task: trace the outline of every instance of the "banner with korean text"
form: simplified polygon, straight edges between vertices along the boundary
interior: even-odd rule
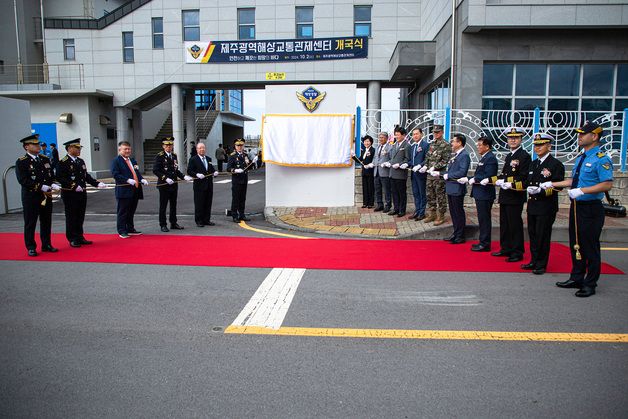
[[[354,117],[350,114],[322,114],[310,115],[288,114],[268,114],[263,117],[262,125],[262,150],[265,162],[282,166],[313,167],[352,167],[351,154],[353,147]]]

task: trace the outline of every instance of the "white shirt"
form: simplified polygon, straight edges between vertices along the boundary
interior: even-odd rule
[[[540,157],[538,158],[540,163],[541,165],[547,157],[548,157],[550,153],[548,151],[548,153],[543,156],[544,157]]]
[[[511,155],[515,153],[520,149],[521,149],[521,147],[520,145],[517,149],[513,150],[510,151]]]
[[[37,156],[27,152],[27,153],[32,159],[37,160],[39,156]]]

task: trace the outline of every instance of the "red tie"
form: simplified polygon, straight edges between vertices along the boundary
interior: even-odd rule
[[[130,159],[126,158],[124,158],[133,176],[134,181],[135,179],[135,185],[133,185],[137,188],[139,187],[139,183],[137,175],[133,167],[130,162]]]

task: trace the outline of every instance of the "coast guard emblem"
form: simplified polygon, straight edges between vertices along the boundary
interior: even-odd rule
[[[198,45],[194,44],[192,47],[188,48],[188,50],[194,59],[197,59],[202,51],[202,50]]]
[[[316,89],[312,87],[308,87],[308,88],[301,92],[296,92],[297,97],[303,104],[307,110],[311,113],[315,111],[319,106],[322,101],[326,96],[326,92],[321,92]]]

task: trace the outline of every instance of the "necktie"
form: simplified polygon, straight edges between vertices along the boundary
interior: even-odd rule
[[[378,148],[378,158],[381,157],[381,154],[383,147],[381,144]]]
[[[203,163],[205,170],[206,171],[207,171],[207,167],[208,168],[205,156],[201,157],[201,159]]]
[[[573,175],[571,188],[573,189],[577,188],[579,179],[580,170],[584,161],[586,157],[586,154],[582,153],[581,158],[575,170]]]
[[[126,158],[125,157],[125,161],[133,176],[134,182],[135,180],[135,185],[133,185],[137,188],[139,188],[139,181],[136,173],[132,165],[131,164],[130,159]]]
[[[415,160],[415,156],[417,152],[418,147],[418,143],[415,143],[413,147],[412,156],[412,164],[414,167]]]

